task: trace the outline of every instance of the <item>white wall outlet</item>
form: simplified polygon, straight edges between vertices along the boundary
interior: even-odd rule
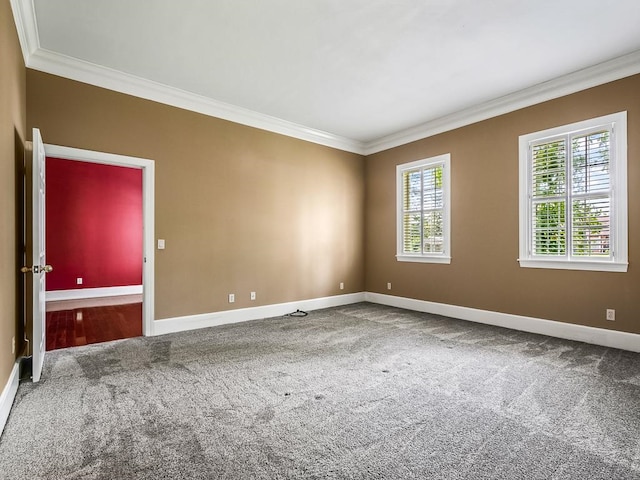
[[[387,285],[387,290],[391,290],[392,289],[392,285],[391,282],[388,282]]]
[[[158,239],[157,244],[157,248],[160,250],[165,249],[165,240],[163,239]]]
[[[615,309],[607,309],[606,312],[606,320],[611,321],[615,321]]]
[[[15,354],[16,346],[15,336],[13,336],[12,339],[12,354]]]
[[[252,300],[252,301],[256,300],[256,292],[251,292],[250,295],[250,300]]]
[[[344,290],[344,282],[340,282],[339,286],[340,290]]]
[[[235,296],[234,294],[230,294],[229,293],[228,298],[229,303],[234,303],[235,301]]]
[[[78,277],[76,280],[77,285],[82,285],[83,283],[83,279],[82,277]]]

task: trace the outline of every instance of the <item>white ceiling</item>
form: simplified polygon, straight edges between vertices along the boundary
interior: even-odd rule
[[[208,103],[210,114],[283,133],[296,132],[317,137],[318,143],[343,142],[348,151],[374,151],[388,146],[384,139],[414,139],[429,133],[429,126],[445,119],[461,118],[504,97],[518,100],[518,92],[531,92],[553,79],[583,80],[586,75],[609,81],[607,72],[618,69],[614,77],[640,72],[640,0],[560,0],[200,0],[94,1],[80,0],[11,0],[19,23],[28,66],[154,99],[153,90],[182,98],[187,109],[191,103]],[[589,68],[622,56],[623,62],[606,63],[598,69]],[[555,94],[566,94],[567,84],[565,80]],[[521,107],[516,100],[510,109]]]

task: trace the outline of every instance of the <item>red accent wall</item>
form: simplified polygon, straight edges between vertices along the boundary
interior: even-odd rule
[[[133,285],[142,285],[143,228],[142,207],[142,170],[138,169],[51,158],[46,159],[46,253],[47,263],[53,265],[53,271],[47,275],[46,291]],[[76,285],[77,277],[83,277],[83,285]]]

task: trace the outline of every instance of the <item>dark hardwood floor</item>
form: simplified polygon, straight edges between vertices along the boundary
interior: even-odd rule
[[[54,311],[46,313],[46,351],[63,348],[134,337],[142,335],[142,303],[79,308],[71,310]]]

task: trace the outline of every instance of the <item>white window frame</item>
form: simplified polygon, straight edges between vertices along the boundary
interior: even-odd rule
[[[617,113],[528,134],[519,137],[519,260],[520,267],[618,272],[626,272],[628,268],[628,226],[627,197],[627,111]],[[531,173],[532,145],[557,136],[579,134],[602,127],[611,128],[610,145],[610,162],[609,167],[611,187],[610,238],[611,258],[580,257],[571,255],[571,246],[567,243],[566,256],[550,257],[532,255],[532,177]],[[569,159],[567,161],[567,175],[571,175]],[[567,187],[567,199],[571,198]]]
[[[414,262],[447,264],[451,264],[451,241],[450,228],[451,224],[450,163],[451,154],[447,153],[433,157],[399,165],[396,166],[397,192],[397,249],[396,260],[402,262]],[[408,170],[413,170],[417,168],[427,168],[439,165],[443,167],[442,183],[443,197],[443,253],[434,253],[434,252],[415,254],[403,252],[403,173]]]

